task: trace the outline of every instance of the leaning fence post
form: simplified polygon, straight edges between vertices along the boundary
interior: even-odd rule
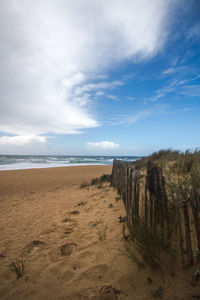
[[[148,190],[147,181],[147,175],[145,178],[145,203],[144,201],[145,205],[145,220],[146,226],[148,223],[148,197],[147,199],[148,195],[147,194]]]
[[[135,170],[132,169],[131,183],[132,187],[131,192],[132,196],[131,194],[131,212],[132,220],[135,216],[135,196],[134,192],[135,176]]]
[[[139,179],[140,181],[140,175],[139,171],[136,171],[135,174],[135,216],[138,217],[139,217],[139,200],[140,188],[140,184]]]
[[[188,263],[191,265],[193,265],[193,258],[191,242],[190,230],[189,217],[187,203],[185,199],[183,202],[184,219],[185,223],[185,227],[186,243],[187,255],[188,259]]]
[[[132,203],[132,168],[129,168],[129,214],[131,217]]]
[[[131,178],[131,168],[129,167],[127,167],[127,216],[129,219],[130,212],[131,196],[131,183],[132,185]]]
[[[198,192],[192,188],[191,187],[190,194],[190,198],[192,209],[193,215],[195,226],[196,235],[197,239],[198,250],[200,253],[200,205],[198,197]]]
[[[176,209],[178,221],[179,237],[180,255],[181,253],[181,262],[183,265],[185,261],[184,260],[184,254],[183,241],[184,243],[183,234],[181,222],[180,207],[178,203],[177,204],[177,200],[173,199],[175,198],[173,196],[172,199],[174,203]]]
[[[150,208],[150,225],[152,231],[153,223],[153,194],[150,190],[149,192],[149,196]]]
[[[124,181],[123,185],[124,184],[123,188],[122,197],[125,205],[126,201],[126,193],[127,179],[126,169],[126,165],[127,164],[123,163],[123,176],[124,178],[123,183]]]

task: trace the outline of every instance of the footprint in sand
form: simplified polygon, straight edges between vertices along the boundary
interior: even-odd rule
[[[63,223],[70,224],[69,227],[63,229],[66,230],[62,233],[65,235],[68,235],[72,233],[74,231],[74,227],[78,226],[77,225],[76,223],[78,223],[70,218],[66,218],[62,220]]]
[[[73,280],[73,279],[75,275],[75,273],[71,271],[67,270],[69,271],[67,271],[62,275],[61,279],[62,279],[66,281],[66,280],[69,281]]]
[[[80,213],[81,212],[74,210],[76,211],[72,211],[68,213],[71,215],[79,215]]]
[[[49,229],[42,231],[41,236],[43,235],[47,235],[53,233],[55,230],[55,228],[49,228]]]
[[[77,207],[84,206],[89,202],[85,202],[81,201],[82,202],[78,202],[74,207]]]
[[[87,214],[88,213],[93,210],[93,207],[87,207],[89,208],[85,208],[84,210]]]
[[[100,218],[99,220],[89,222],[88,225],[88,226],[95,227],[100,224],[103,224],[103,222]]]
[[[0,255],[0,259],[4,259],[5,257],[5,256],[1,251]]]
[[[77,281],[85,279],[92,281],[99,280],[101,278],[108,279],[110,275],[110,270],[111,272],[109,265],[103,264],[97,264],[85,270],[81,273],[79,275],[77,278]]]
[[[62,223],[66,223],[75,222],[70,218],[66,218],[62,220]]]
[[[63,245],[59,248],[62,256],[67,256],[71,255],[73,251],[77,246],[77,244],[75,243],[68,243]]]
[[[66,243],[57,248],[58,247],[53,247],[50,249],[49,250],[48,254],[50,258],[53,262],[57,262],[63,259],[61,257],[70,256],[75,249],[76,249],[77,245],[78,244],[74,243],[70,242],[72,243]]]
[[[67,228],[64,233],[66,235],[67,235],[73,232],[73,228]]]
[[[101,298],[102,300],[107,299],[111,299],[115,300],[116,298],[116,300],[119,298],[116,296],[122,293],[119,289],[114,288],[111,284],[110,286],[104,286],[99,290],[98,294]]]
[[[25,253],[28,254],[33,250],[36,248],[40,248],[45,246],[46,244],[45,242],[38,240],[33,240],[32,242],[28,244],[24,247],[22,252],[23,252],[24,255]]]

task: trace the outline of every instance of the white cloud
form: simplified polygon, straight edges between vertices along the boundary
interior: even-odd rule
[[[147,117],[152,115],[152,109],[148,109],[150,110],[144,110],[139,112],[135,114],[134,113],[129,115],[122,115],[118,117],[114,118],[113,117],[109,123],[109,125],[115,126],[122,125],[128,125],[128,126],[146,118]]]
[[[162,72],[162,74],[169,76],[169,80],[167,83],[167,85],[162,87],[155,91],[155,95],[147,99],[148,100],[152,102],[154,102],[160,99],[165,97],[169,94],[179,95],[180,94],[191,97],[198,97],[200,94],[200,85],[196,84],[191,84],[192,82],[197,80],[200,78],[199,69],[198,63],[194,60],[193,64],[189,60],[186,53],[184,60],[184,64],[182,64],[182,62],[178,64],[176,59],[177,66],[168,68],[168,69]],[[190,59],[191,61],[191,56]]]
[[[185,96],[192,97],[200,97],[200,85],[186,85],[182,87],[178,92],[180,94],[187,95]]]
[[[149,109],[139,111],[136,113],[133,112],[132,114],[122,115],[118,117],[114,118],[111,119],[108,124],[114,126],[125,125],[129,126],[135,123],[143,120],[157,115],[161,115],[171,113],[167,111],[168,106],[163,104],[158,104],[147,108]]]
[[[37,136],[48,133],[63,134],[73,134],[81,132],[81,129],[95,127],[100,125],[94,112],[89,112],[90,92],[108,89],[113,89],[123,84],[121,81],[101,82],[93,82],[97,80],[105,80],[107,69],[117,63],[127,59],[138,61],[151,58],[163,47],[168,31],[168,17],[174,1],[170,0],[108,0],[97,1],[93,0],[59,0],[55,1],[43,0],[22,0],[18,1],[8,0],[2,0],[0,14],[0,63],[1,67],[0,76],[1,91],[0,102],[0,131],[9,134],[24,136],[32,135]]]
[[[123,84],[123,82],[119,80],[114,80],[116,81],[106,82],[102,82],[94,83],[83,85],[75,90],[75,94],[80,95],[81,95],[86,92],[87,92],[109,89],[107,90],[112,90],[119,86],[122,86]]]
[[[127,96],[126,99],[128,99],[130,101],[134,101],[135,99],[135,97],[129,96]]]
[[[86,145],[90,148],[94,148],[109,149],[115,149],[119,148],[119,144],[114,143],[114,142],[107,141],[104,141],[100,142],[88,142]]]
[[[165,93],[163,92],[156,91],[156,95],[150,98],[149,100],[152,102],[154,102],[161,98],[163,98],[165,95]]]
[[[188,74],[190,72],[190,68],[186,65],[178,65],[180,66],[172,67],[171,67],[167,69],[164,72],[163,70],[163,74],[167,75],[170,74],[170,75],[173,74],[176,76],[178,74]]]
[[[200,37],[200,23],[198,23],[190,29],[186,34],[187,39],[199,39]]]
[[[117,96],[110,94],[109,94],[105,96],[107,97],[106,98],[113,100],[117,100],[118,99]]]
[[[164,72],[163,70],[163,74],[171,74],[175,72],[177,70],[174,68],[170,68],[166,69]]]
[[[104,93],[106,92],[100,91],[96,92],[95,95],[96,97],[100,97],[106,94]]]
[[[41,136],[36,136],[31,135],[27,136],[1,136],[0,139],[0,145],[5,145],[22,146],[28,144],[35,141],[37,142],[44,143],[46,142],[46,138]]]

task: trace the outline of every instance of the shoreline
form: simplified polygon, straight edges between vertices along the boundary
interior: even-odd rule
[[[134,161],[140,158],[137,156],[75,156],[48,156],[18,155],[12,155],[14,156],[9,155],[5,156],[6,155],[0,155],[0,171],[11,170],[17,170],[24,169],[22,170],[31,169],[56,168],[61,167],[80,166],[97,165],[95,166],[107,165],[112,165],[114,159],[119,159],[127,161]]]
[[[112,166],[112,164],[99,164],[95,163],[95,164],[90,163],[92,164],[85,163],[87,164],[81,163],[83,164],[72,164],[60,166],[61,165],[51,166],[40,166],[36,167],[38,166],[23,168],[7,169],[1,169],[0,167],[0,172],[3,171],[15,171],[26,170],[43,169],[49,169],[60,168],[77,167],[84,166],[82,167],[89,166]]]

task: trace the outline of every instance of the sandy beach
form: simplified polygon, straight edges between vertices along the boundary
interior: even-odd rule
[[[0,178],[0,283],[0,299],[87,299],[154,299],[152,291],[162,286],[164,290],[163,299],[183,299],[183,295],[188,295],[190,282],[182,276],[172,276],[170,271],[165,274],[159,270],[153,271],[145,264],[145,268],[140,268],[125,255],[121,255],[120,249],[123,249],[124,242],[122,234],[122,226],[119,222],[119,216],[125,214],[122,200],[116,202],[117,192],[107,184],[100,188],[93,186],[80,189],[81,183],[111,172],[111,166],[80,166],[74,167],[9,171],[0,171]],[[25,272],[20,279],[16,279],[16,275],[9,269],[9,262],[17,258],[23,259],[25,263]],[[149,277],[153,281],[149,284]]]

